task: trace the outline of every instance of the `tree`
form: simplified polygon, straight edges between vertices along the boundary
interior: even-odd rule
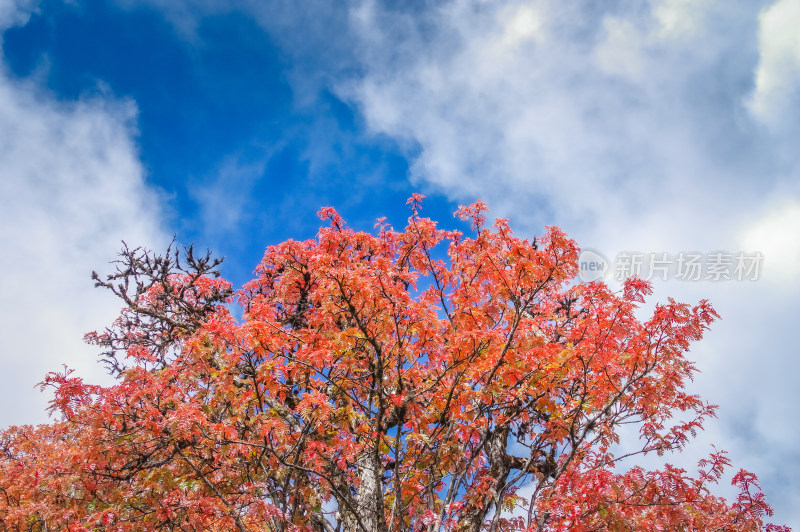
[[[504,219],[487,228],[482,203],[460,208],[457,216],[472,220],[473,236],[442,230],[419,214],[422,195],[413,195],[407,228],[396,232],[380,220],[375,234],[352,231],[332,208],[321,209],[321,217],[330,222],[313,241],[288,241],[268,248],[253,280],[236,293],[218,275],[219,261],[195,255],[192,249],[159,257],[140,249],[123,248],[115,274],[95,282],[120,297],[126,306],[112,328],[86,337],[104,349],[103,357],[118,383],[107,388],[88,384],[66,372],[48,374],[43,386],[54,388],[53,410],[60,417],[50,425],[11,427],[0,438],[0,524],[3,530],[316,530],[321,531],[636,530],[759,530],[770,511],[752,474],[742,471],[733,477],[741,493],[730,503],[710,492],[729,463],[723,452],[713,452],[694,477],[671,465],[653,472],[634,466],[626,470],[615,452],[621,426],[634,423],[640,434],[638,453],[679,452],[716,408],[683,390],[696,368],[684,357],[691,341],[699,340],[716,315],[710,303],[658,305],[649,321],[639,322],[634,313],[649,291],[648,283],[632,278],[618,294],[600,282],[576,284],[578,246],[555,227],[533,241],[515,238]],[[243,317],[236,321],[226,306],[234,297],[242,307]],[[789,530],[767,524],[766,530]]]

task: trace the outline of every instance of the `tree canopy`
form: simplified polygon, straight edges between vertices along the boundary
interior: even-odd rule
[[[457,215],[472,222],[471,234],[443,230],[420,214],[422,195],[413,195],[407,227],[397,232],[380,220],[373,233],[354,231],[329,207],[319,213],[328,223],[313,240],[284,242],[268,248],[252,280],[237,292],[219,276],[219,261],[187,250],[159,256],[142,249],[122,249],[114,274],[94,279],[125,302],[119,318],[108,330],[88,335],[117,381],[111,386],[90,385],[66,371],[48,374],[42,386],[53,388],[53,423],[9,428],[0,434],[0,530],[126,530],[391,531],[788,530],[763,521],[771,512],[753,474],[741,470],[732,477],[739,494],[732,502],[712,493],[730,461],[716,450],[691,473],[670,465],[651,471],[635,465],[636,454],[680,452],[717,408],[684,390],[695,369],[686,356],[690,343],[699,339],[717,314],[706,300],[692,306],[670,300],[642,322],[634,314],[651,290],[645,281],[630,278],[617,293],[601,282],[576,283],[578,246],[555,226],[531,241],[515,237],[504,219],[486,226],[482,202],[458,209]],[[640,439],[625,442],[625,456],[619,450],[621,427],[634,426]],[[240,304],[243,316],[235,320],[228,307]]]

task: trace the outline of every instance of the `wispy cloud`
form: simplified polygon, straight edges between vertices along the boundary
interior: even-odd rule
[[[541,2],[447,3],[425,17],[399,16],[367,1],[352,16],[368,68],[365,76],[340,82],[339,91],[361,107],[372,130],[405,139],[422,147],[413,172],[416,179],[435,183],[448,193],[468,196],[490,192],[492,204],[503,206],[509,202],[508,187],[515,187],[513,197],[538,207],[538,223],[555,220],[563,224],[608,218],[610,212],[639,216],[669,199],[682,202],[700,195],[705,209],[726,210],[730,196],[750,196],[745,189],[754,187],[752,175],[767,158],[759,152],[742,167],[739,160],[759,149],[752,122],[740,102],[750,88],[755,52],[738,49],[748,42],[737,34],[749,23],[729,14],[721,4],[658,2],[650,9],[599,12],[597,7]],[[709,206],[708,189],[736,180]],[[521,33],[520,20],[536,21]],[[737,35],[725,40],[726,30]]]
[[[224,236],[235,235],[237,227],[241,227],[244,221],[257,211],[258,198],[253,196],[253,186],[264,173],[268,157],[261,153],[256,160],[247,160],[241,153],[239,156],[229,155],[214,172],[210,180],[190,186],[190,192],[200,208],[200,220],[203,234],[214,241]]]
[[[761,12],[759,19],[759,52],[760,56],[755,79],[755,89],[749,102],[752,113],[767,124],[774,125],[785,121],[789,115],[785,112],[787,107],[797,110],[800,91],[800,34],[797,30],[800,25],[800,0],[779,0]]]
[[[118,314],[119,304],[109,296],[93,290],[90,275],[113,259],[122,238],[132,243],[160,246],[167,240],[161,230],[159,197],[146,186],[135,142],[135,104],[105,96],[70,102],[58,101],[34,82],[15,79],[0,65],[0,258],[0,334],[3,338],[1,386],[5,402],[0,410],[0,426],[45,421],[46,397],[33,388],[48,371],[59,370],[63,362],[92,380],[102,379],[105,373],[96,363],[96,351],[81,342],[84,332],[108,326]],[[24,23],[33,5],[13,5],[0,7],[0,22],[7,24]]]

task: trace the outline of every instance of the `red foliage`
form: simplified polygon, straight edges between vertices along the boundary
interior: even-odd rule
[[[622,424],[638,425],[642,453],[680,451],[716,408],[683,390],[695,367],[684,357],[691,341],[698,340],[717,314],[707,301],[694,306],[669,301],[642,323],[634,313],[651,289],[645,281],[630,280],[619,295],[601,283],[575,284],[578,246],[556,227],[534,241],[517,239],[503,219],[486,229],[483,203],[460,208],[457,215],[472,222],[474,237],[438,229],[433,221],[419,217],[422,195],[409,199],[413,213],[405,230],[396,232],[380,221],[377,234],[353,231],[331,207],[319,212],[329,223],[313,241],[290,241],[268,248],[255,278],[236,294],[245,314],[236,322],[227,310],[228,284],[210,276],[216,263],[189,261],[190,268],[134,250],[123,250],[124,268],[102,285],[120,295],[127,305],[115,328],[89,338],[109,350],[104,354],[119,381],[112,387],[90,386],[66,373],[48,375],[45,384],[55,387],[54,407],[62,419],[49,425],[12,427],[0,435],[0,530],[201,530],[563,530],[759,530],[770,511],[752,474],[742,471],[733,478],[741,493],[733,503],[711,494],[729,462],[723,453],[713,453],[693,476],[673,466],[650,472],[635,466],[624,472],[613,453]],[[433,249],[448,241],[447,260],[437,259]]]

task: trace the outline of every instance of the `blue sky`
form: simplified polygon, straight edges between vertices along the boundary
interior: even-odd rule
[[[757,472],[776,511],[775,521],[800,526],[799,357],[796,304],[800,291],[800,36],[800,0],[647,0],[639,3],[549,0],[351,1],[161,0],[0,0],[0,120],[0,330],[4,338],[0,425],[45,421],[46,399],[32,388],[46,372],[66,363],[91,379],[104,379],[81,335],[109,324],[118,309],[116,302],[91,288],[88,272],[106,267],[122,240],[161,249],[173,236],[226,256],[224,273],[237,284],[247,280],[267,244],[314,236],[319,207],[333,204],[353,226],[368,230],[381,215],[400,227],[407,216],[405,200],[414,191],[428,195],[423,213],[451,225],[455,206],[481,198],[521,234],[533,236],[549,223],[563,226],[582,245],[612,259],[622,252],[762,253],[764,267],[757,281],[668,281],[656,283],[656,299],[711,300],[724,318],[692,352],[702,372],[691,387],[720,406],[719,416],[681,460],[689,468],[715,444],[730,451],[734,464]]]

